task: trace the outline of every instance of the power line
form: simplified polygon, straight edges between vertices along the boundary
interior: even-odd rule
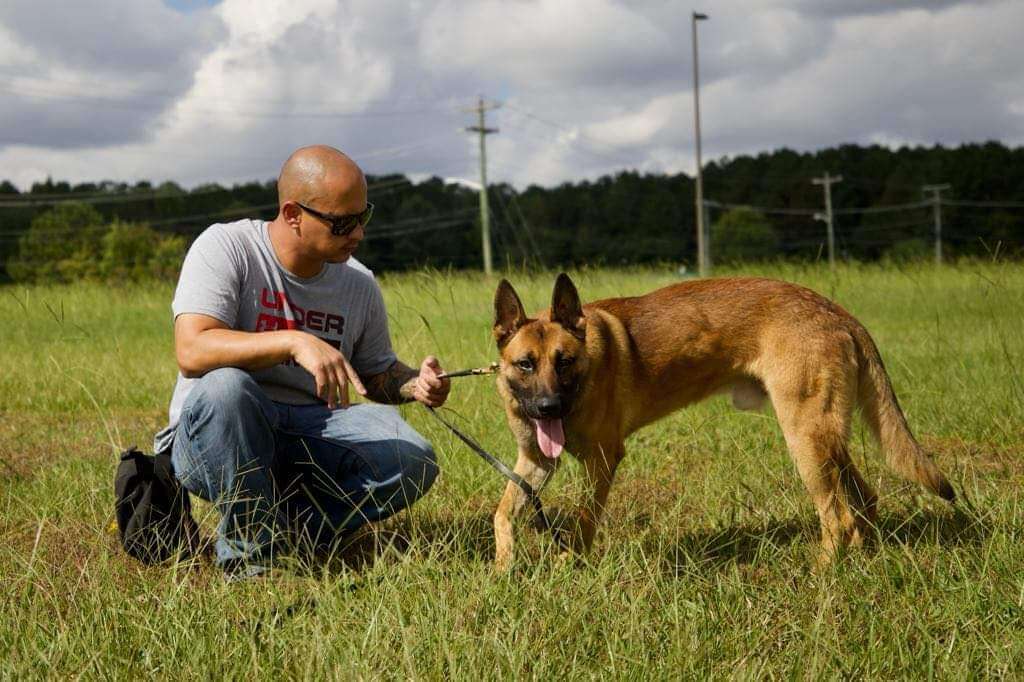
[[[68,194],[54,193],[42,195],[26,194],[10,196],[31,197],[30,199],[7,200],[0,197],[0,209],[46,206],[53,206],[69,203],[102,204],[127,203],[166,199],[186,199],[207,194],[226,193],[232,192],[232,188],[216,187],[209,187],[186,192],[168,193],[159,189],[145,192],[99,193]],[[408,178],[404,178],[367,185],[369,190],[381,190],[411,182]],[[37,199],[42,196],[54,198]]]
[[[109,80],[90,80],[79,76],[73,79],[57,78],[48,75],[44,78],[28,75],[21,70],[0,66],[0,79],[15,85],[35,87],[59,84],[89,88],[93,91],[112,91]],[[436,104],[441,107],[443,101],[454,102],[464,99],[464,95],[450,94],[443,96],[435,92],[434,96],[427,98],[413,94],[397,95],[391,97],[391,101]],[[180,97],[187,94],[180,90],[145,88],[118,88],[126,93],[138,97]],[[262,101],[249,98],[233,98],[228,95],[217,99],[223,102],[244,107],[249,107]],[[328,106],[344,106],[348,103],[343,100],[319,100],[317,104]],[[74,97],[75,93],[60,91]],[[302,102],[303,107],[311,102]],[[91,98],[96,95],[85,94]],[[29,84],[25,81],[36,81]]]
[[[958,200],[942,200],[942,206],[961,207],[996,208],[1024,208],[1024,202],[1002,201],[980,201]]]
[[[239,118],[262,119],[319,119],[393,117],[417,115],[446,110],[447,106],[422,107],[417,109],[395,110],[348,111],[304,111],[295,109],[288,111],[259,111],[247,106],[239,109],[188,108],[190,112],[208,115],[223,115]],[[181,102],[172,100],[163,103],[140,101],[129,101],[99,96],[42,89],[26,89],[22,86],[0,85],[0,91],[22,96],[47,99],[68,100],[74,103],[98,105],[105,108],[135,111],[161,111],[172,108]],[[127,92],[131,97],[136,93]]]
[[[230,188],[210,187],[190,191],[172,192],[162,191],[158,189],[134,192],[102,192],[70,193],[52,193],[38,194],[28,193],[6,196],[0,196],[0,208],[29,207],[35,206],[56,205],[63,203],[119,203],[125,201],[144,201],[152,199],[167,199],[180,198],[220,192],[230,192]]]
[[[587,139],[596,144],[602,143],[578,128],[571,128],[548,119],[536,115],[526,110],[505,102],[506,107],[524,117],[564,132],[569,134],[564,137],[548,138],[560,142],[564,142],[575,147],[576,151],[582,152],[622,166],[633,167],[637,164],[635,159],[626,160],[623,158],[610,155],[605,152],[589,147],[583,147],[577,146],[581,139]]]
[[[542,268],[546,267],[546,263],[543,254],[534,237],[533,229],[530,224],[526,219],[520,206],[515,193],[511,194],[511,204],[515,209],[519,217],[521,225],[524,227],[529,241],[537,258],[539,264]]]
[[[124,221],[155,227],[195,222],[238,215],[250,214],[277,208],[279,204],[275,203],[232,208],[220,211],[201,214],[196,214],[152,221],[148,220],[132,221]],[[448,219],[458,216],[464,216],[474,212],[475,208],[465,208],[442,214],[436,215],[425,218],[412,218],[384,224],[375,223],[370,233],[375,235],[390,234],[392,228],[402,229],[407,225],[420,225]],[[24,231],[0,231],[0,240],[13,241],[28,233],[28,229]],[[52,235],[72,234],[80,232],[80,228],[66,228],[57,230],[48,230],[45,234]]]
[[[520,233],[526,233],[528,229],[519,229],[512,217],[509,206],[504,197],[502,192],[498,191],[496,194],[505,219],[505,223],[512,235],[521,253],[526,257],[530,257],[530,248],[528,248]],[[536,244],[533,240],[531,235],[529,240],[533,250],[533,256],[538,264],[543,262]],[[514,193],[511,198],[514,200]]]
[[[419,226],[395,230],[380,230],[372,231],[364,237],[364,241],[369,241],[376,239],[392,238],[434,231],[460,225],[468,227],[472,227],[472,221],[466,218],[457,218],[431,222],[425,222]]]
[[[799,209],[773,208],[747,204],[738,204],[709,200],[705,200],[705,205],[711,208],[717,208],[729,210],[748,210],[767,215],[788,215],[812,217],[817,211],[810,209]]]
[[[931,205],[931,201],[925,200],[925,201],[873,207],[859,207],[840,209],[836,209],[832,212],[836,215],[877,214],[899,211],[911,210],[921,208],[925,208]]]

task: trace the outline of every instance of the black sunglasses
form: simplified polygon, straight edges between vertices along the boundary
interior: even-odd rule
[[[344,236],[352,232],[358,225],[366,226],[372,218],[374,207],[373,203],[367,202],[366,207],[362,212],[353,214],[341,215],[335,215],[321,212],[297,202],[294,202],[302,209],[316,217],[330,224],[332,234],[336,236]]]

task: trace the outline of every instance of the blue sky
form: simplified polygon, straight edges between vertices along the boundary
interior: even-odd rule
[[[190,12],[198,9],[215,6],[221,0],[164,0],[166,5],[177,10],[185,12]]]
[[[502,132],[488,138],[489,176],[519,186],[581,180],[627,168],[654,173],[694,172],[694,157],[690,6],[671,0],[221,0],[81,0],[5,0],[0,6],[0,173],[22,188],[48,176],[71,180],[174,180],[186,186],[271,179],[289,152],[303,144],[326,143],[346,150],[371,173],[400,172],[420,176],[476,178],[477,140],[463,129],[475,122],[467,109],[479,95],[502,103],[487,119]],[[720,0],[697,7],[711,16],[699,25],[704,159],[786,148],[812,150],[839,144],[930,145],[998,140],[1014,146],[1024,142],[1024,2],[1009,0]]]

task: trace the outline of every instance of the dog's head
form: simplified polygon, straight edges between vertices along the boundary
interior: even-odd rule
[[[501,380],[505,382],[521,413],[534,423],[539,447],[547,457],[558,457],[564,445],[562,419],[570,414],[589,362],[585,350],[587,322],[582,310],[578,293],[570,278],[563,273],[558,276],[554,287],[550,311],[533,320],[527,317],[520,299],[509,282],[502,279],[495,294],[495,319],[493,331],[501,357]]]

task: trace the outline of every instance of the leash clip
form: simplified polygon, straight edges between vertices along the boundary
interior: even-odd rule
[[[469,376],[483,375],[496,373],[500,366],[498,362],[493,362],[485,367],[474,368],[452,372],[441,373],[438,378],[442,379]]]

